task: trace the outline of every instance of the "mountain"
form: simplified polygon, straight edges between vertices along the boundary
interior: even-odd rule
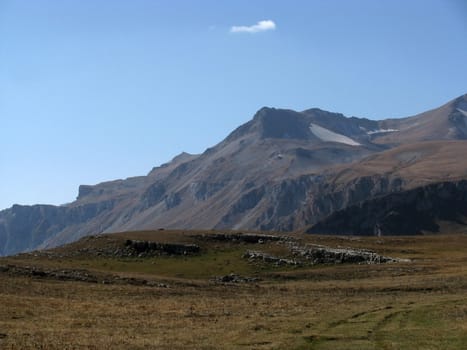
[[[374,138],[374,142],[385,144],[394,144],[398,145],[420,141],[443,140],[450,140],[454,139],[467,140],[467,96],[463,95],[451,101],[440,107],[417,115],[412,117],[399,119],[389,119],[381,122],[380,127],[384,130],[397,130],[397,132],[391,132],[379,134]]]
[[[346,116],[314,108],[300,112],[265,107],[259,110],[250,121],[237,128],[220,143],[198,155],[183,153],[167,163],[152,169],[148,175],[103,183],[92,186],[80,185],[77,200],[64,206],[15,206],[0,212],[0,256],[26,250],[54,246],[73,241],[83,236],[96,233],[161,228],[196,229],[302,230],[323,220],[336,212],[365,201],[392,193],[405,191],[432,183],[465,179],[467,175],[463,154],[467,146],[467,94],[438,108],[409,118],[376,120]]]
[[[452,233],[467,233],[467,180],[452,182],[444,182],[426,185],[409,190],[388,194],[384,196],[369,199],[335,212],[328,217],[309,228],[308,233],[351,235],[382,235],[391,234],[408,235],[439,232],[443,228]]]

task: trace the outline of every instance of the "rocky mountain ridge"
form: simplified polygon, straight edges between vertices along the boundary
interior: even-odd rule
[[[107,182],[92,186],[81,185],[76,202],[62,206],[15,206],[0,212],[0,255],[68,243],[88,234],[159,228],[174,228],[276,230],[291,231],[305,229],[336,212],[370,199],[442,181],[467,178],[467,165],[462,157],[467,145],[467,94],[438,108],[409,118],[376,121],[362,118],[348,117],[314,108],[301,112],[266,107],[259,110],[251,120],[235,130],[223,141],[199,155],[181,154],[168,163],[154,168],[145,176]]]

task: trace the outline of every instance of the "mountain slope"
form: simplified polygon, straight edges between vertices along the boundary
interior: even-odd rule
[[[63,206],[15,206],[0,213],[0,254],[10,254],[39,247],[48,247],[70,242],[88,234],[163,227],[168,228],[217,228],[283,230],[297,230],[318,222],[334,212],[372,197],[413,188],[419,185],[467,176],[462,156],[466,146],[467,94],[437,109],[409,118],[378,121],[355,117],[347,118],[341,114],[312,109],[301,112],[266,107],[259,110],[251,120],[235,130],[223,141],[199,155],[181,154],[168,163],[153,169],[145,176],[107,182],[92,186],[80,186],[77,201]]]
[[[386,132],[379,134],[375,134],[373,140],[375,143],[390,144],[403,144],[421,141],[440,140],[451,140],[455,139],[462,140],[467,140],[467,95],[463,95],[451,101],[440,107],[417,115],[412,117],[399,119],[391,119],[380,122],[380,128],[384,130],[398,130],[393,132]]]
[[[247,227],[255,225],[263,230],[294,230],[315,224],[335,212],[369,199],[391,193],[404,191],[429,184],[445,181],[457,181],[461,179],[467,179],[467,164],[464,160],[464,152],[467,148],[467,141],[433,141],[402,146],[370,156],[352,164],[333,167],[318,175],[308,174],[282,181],[271,186],[264,187],[266,194],[262,196],[261,201],[256,207],[257,214],[254,221],[250,221]]]
[[[410,235],[426,233],[438,233],[443,229],[442,225],[446,225],[451,234],[457,231],[467,234],[467,180],[455,182],[443,182],[422,186],[406,191],[394,193],[379,197],[370,199],[359,204],[350,206],[334,213],[310,228],[306,232],[310,233],[350,235]]]

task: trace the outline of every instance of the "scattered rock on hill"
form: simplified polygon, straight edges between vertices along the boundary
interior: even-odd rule
[[[0,273],[5,273],[18,276],[29,276],[37,278],[42,278],[65,281],[75,281],[91,283],[114,284],[122,284],[141,285],[164,288],[169,288],[166,284],[153,281],[148,281],[144,279],[104,274],[94,274],[87,270],[81,269],[44,269],[32,266],[0,265]]]
[[[213,282],[220,283],[248,283],[257,282],[261,280],[259,278],[251,277],[243,277],[233,273],[230,274],[216,277],[212,279]]]
[[[188,255],[195,254],[199,253],[200,249],[199,245],[191,244],[169,243],[161,243],[146,241],[131,240],[127,240],[125,244],[126,248],[125,252],[132,255],[145,256],[159,255],[163,254],[174,255]]]
[[[267,263],[271,263],[277,266],[284,265],[300,265],[300,263],[299,262],[295,260],[276,257],[272,255],[263,252],[257,251],[255,251],[247,250],[243,256],[243,258],[247,259],[250,261],[263,261]]]
[[[38,251],[24,254],[52,258],[57,258],[91,256],[118,258],[151,257],[165,255],[191,255],[200,253],[200,246],[193,244],[171,243],[162,243],[150,241],[133,240],[129,239],[122,241],[106,237],[94,236],[83,239],[91,242],[86,242],[86,246],[70,250],[62,250],[56,251],[52,250]],[[92,242],[93,240],[106,240],[105,244]]]
[[[273,235],[264,234],[242,233],[219,233],[217,234],[209,234],[195,235],[192,237],[196,238],[211,241],[218,241],[225,242],[229,241],[233,242],[250,243],[262,243],[270,241],[280,241],[288,239],[285,237]]]
[[[380,255],[372,251],[359,249],[343,248],[334,248],[318,245],[301,246],[295,245],[290,248],[294,254],[303,258],[313,264],[333,264],[348,263],[373,264],[397,262],[406,262],[409,260],[388,257]]]

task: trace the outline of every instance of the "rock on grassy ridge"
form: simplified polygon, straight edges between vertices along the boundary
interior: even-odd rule
[[[311,245],[305,246],[293,245],[291,248],[293,253],[297,256],[301,257],[315,265],[320,264],[330,264],[353,263],[375,264],[386,263],[405,262],[409,262],[409,260],[389,257],[380,255],[374,252],[369,250],[346,248],[334,248],[318,245]]]

